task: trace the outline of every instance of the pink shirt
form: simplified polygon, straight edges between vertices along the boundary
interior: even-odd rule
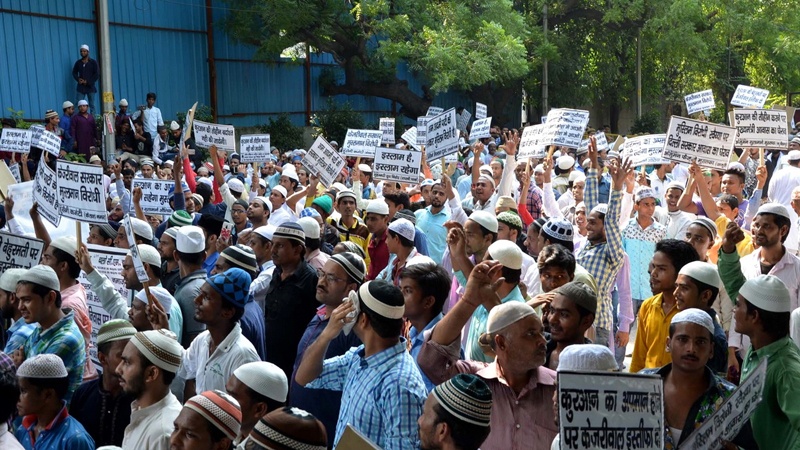
[[[61,309],[69,309],[74,311],[74,320],[85,340],[86,358],[83,377],[83,381],[92,380],[98,376],[96,369],[90,357],[90,350],[92,330],[92,323],[89,314],[86,298],[86,293],[82,284],[78,283],[61,291],[62,302]]]

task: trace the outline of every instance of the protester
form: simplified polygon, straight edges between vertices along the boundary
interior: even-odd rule
[[[271,412],[260,419],[251,432],[247,450],[269,450],[278,448],[284,450],[325,450],[328,436],[321,422],[311,414],[301,409],[286,407]]]
[[[241,427],[233,444],[238,448],[244,448],[249,439],[251,433],[259,419],[272,411],[280,409],[286,403],[288,391],[288,383],[286,375],[283,371],[272,363],[259,361],[243,364],[235,370],[226,383],[226,392],[237,400],[241,411]]]
[[[177,234],[174,256],[178,262],[181,279],[175,290],[174,298],[180,307],[184,318],[183,329],[183,334],[179,342],[187,349],[195,337],[205,330],[205,325],[195,320],[195,312],[194,301],[200,294],[200,290],[206,280],[207,274],[202,265],[206,257],[206,247],[204,234],[201,228],[194,226],[185,226],[180,228]]]
[[[228,394],[218,391],[206,391],[189,399],[174,421],[174,429],[169,439],[170,449],[184,449],[189,450],[206,448],[217,450],[230,449],[239,432],[241,424],[241,412],[238,402]]]
[[[20,303],[16,293],[17,283],[22,275],[26,272],[26,269],[12,268],[6,270],[0,277],[0,314],[4,320],[10,320],[13,322],[5,332],[5,345],[3,351],[6,355],[11,355],[18,349],[24,346],[29,337],[33,332],[36,327],[36,323],[27,323],[22,316],[20,309]]]
[[[80,46],[80,51],[81,58],[74,63],[72,71],[72,76],[77,83],[76,89],[80,106],[80,101],[88,101],[87,105],[92,114],[96,114],[94,99],[97,92],[96,84],[100,76],[100,70],[97,61],[89,57],[90,50],[88,45],[84,44]]]
[[[492,393],[488,385],[480,377],[470,374],[457,374],[431,391],[423,408],[423,413],[418,420],[421,448],[428,450],[444,449],[463,450],[478,450],[490,432],[492,401]]]

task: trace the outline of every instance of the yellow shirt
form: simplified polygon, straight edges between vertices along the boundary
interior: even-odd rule
[[[672,318],[678,311],[674,304],[665,316],[662,306],[663,294],[659,293],[655,296],[649,298],[643,302],[638,314],[638,326],[633,354],[630,368],[630,372],[634,373],[646,368],[659,368],[671,362],[671,356],[666,350],[666,342],[669,335],[669,328]]]
[[[726,216],[720,215],[715,221],[717,228],[717,237],[714,244],[707,253],[708,258],[711,263],[716,264],[718,257],[718,251],[721,246],[722,241],[722,237],[725,233],[727,226],[730,221]],[[737,252],[740,258],[752,253],[755,249],[752,241],[752,237],[749,231],[742,229],[744,235],[744,239],[736,245]]]

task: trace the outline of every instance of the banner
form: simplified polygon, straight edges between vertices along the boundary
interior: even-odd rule
[[[348,129],[343,145],[341,149],[341,153],[346,156],[351,157],[374,158],[375,148],[381,145],[383,134],[381,130],[370,130]]]
[[[61,207],[60,213],[62,216],[89,223],[107,224],[108,218],[105,200],[105,189],[103,181],[103,167],[98,165],[74,163],[63,160],[57,160],[57,169],[58,201]]]
[[[477,102],[476,103],[476,109],[475,118],[478,119],[482,119],[487,117],[488,110],[487,105]]]
[[[401,138],[411,146],[418,151],[421,149],[418,143],[418,135],[416,127],[411,127],[402,134]]]
[[[377,180],[392,181],[404,183],[416,184],[420,182],[420,170],[422,153],[416,151],[382,147],[375,148],[375,159],[373,167],[373,177]]]
[[[226,125],[207,123],[195,120],[193,126],[195,138],[195,142],[198,147],[209,148],[214,144],[218,149],[232,152],[235,150],[235,135],[234,126],[230,125]]]
[[[420,146],[426,145],[427,123],[433,117],[425,116],[421,116],[423,117],[418,117],[417,122],[417,145]]]
[[[395,122],[394,118],[380,118],[379,129],[382,135],[380,145],[390,145],[395,143]]]
[[[685,96],[685,101],[687,108],[687,113],[690,115],[702,111],[714,109],[715,105],[712,89],[706,90],[691,94]]]
[[[785,110],[743,109],[735,109],[732,113],[734,117],[734,125],[737,129],[735,143],[738,147],[753,147],[779,149],[787,149],[788,143],[787,115]]]
[[[458,130],[467,133],[467,127],[469,123],[471,117],[471,113],[465,109],[462,109],[461,113],[457,115],[456,125]]]
[[[60,210],[60,205],[58,199],[58,191],[57,180],[55,172],[50,169],[47,164],[39,163],[33,186],[33,198],[38,204],[38,211],[40,216],[58,228],[61,219]]]
[[[426,144],[427,160],[432,161],[447,155],[458,152],[458,147],[459,133],[456,126],[456,113],[454,108],[451,109],[435,117],[429,119],[427,123],[426,138]]]
[[[29,153],[32,142],[32,132],[29,130],[13,128],[3,128],[0,137],[0,151],[3,151],[17,153]]]
[[[256,134],[254,135],[244,135],[240,136],[240,145],[239,154],[241,163],[251,163],[255,162],[259,163],[267,161],[269,160],[271,143],[269,134]]]
[[[308,168],[310,172],[316,174],[320,179],[323,185],[327,187],[331,185],[346,163],[344,157],[333,148],[324,137],[319,135],[303,159],[303,164]]]
[[[431,106],[432,107],[429,107],[426,113],[427,118],[428,117],[433,117],[441,114],[445,111],[444,110],[443,108]]]
[[[470,138],[482,139],[483,138],[491,138],[490,130],[492,117],[487,117],[473,122],[472,129],[470,134]]]
[[[613,372],[573,372],[563,371],[558,373],[558,395],[560,440],[562,450],[583,449],[617,449],[630,448],[659,450],[663,449],[664,425],[663,381],[659,375],[644,375]]]
[[[517,158],[517,160],[536,159],[540,159],[544,157],[546,152],[546,146],[539,143],[540,138],[547,124],[538,124],[536,125],[528,126],[524,128],[520,141]]]
[[[731,105],[749,108],[763,108],[764,105],[769,94],[768,90],[753,87],[744,85],[738,85],[731,101]]]
[[[170,215],[173,211],[169,203],[171,196],[169,192],[170,188],[174,186],[174,180],[167,180],[140,178],[134,178],[132,181],[132,188],[142,187],[142,197],[140,203],[142,210],[145,214]]]
[[[630,159],[633,167],[669,163],[662,156],[666,138],[665,134],[639,136],[632,138],[628,138],[621,147],[621,154],[624,159]]]
[[[558,145],[578,149],[580,146],[583,135],[589,120],[589,111],[566,109],[551,109],[547,116],[547,122],[533,127],[538,127],[529,132],[530,145],[537,146],[541,146]],[[526,130],[532,127],[526,127]]]
[[[698,165],[717,170],[726,170],[728,165],[730,156],[735,143],[736,128],[676,116],[672,116],[667,133],[667,137],[662,155],[666,159],[689,164],[696,159]]]
[[[19,268],[28,269],[39,263],[44,247],[44,242],[38,239],[21,236],[17,236],[6,232],[0,232],[0,250],[2,250],[2,254],[0,254],[0,275],[10,268]]]

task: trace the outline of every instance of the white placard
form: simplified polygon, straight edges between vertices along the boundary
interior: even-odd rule
[[[346,163],[344,157],[333,148],[324,137],[319,135],[303,159],[303,164],[308,168],[310,172],[317,175],[325,187],[330,186]]]
[[[541,124],[545,124],[547,121],[547,116],[545,115],[546,116],[541,116],[540,121]]]
[[[492,117],[488,117],[474,121],[471,129],[470,138],[480,139],[485,138],[490,138],[491,136],[490,132],[491,124]]]
[[[88,223],[107,224],[108,220],[104,193],[105,189],[103,182],[103,167],[98,165],[74,163],[63,160],[57,160],[57,167],[58,201],[61,207],[60,214],[65,217]]]
[[[731,153],[735,144],[736,128],[676,116],[672,116],[670,122],[664,149],[662,155],[666,159],[689,164],[696,159],[698,165],[717,170],[726,170],[728,165]]]
[[[29,215],[29,212],[33,205],[34,201],[34,181],[21,183],[8,186],[8,193],[14,200],[13,214],[17,223],[22,229],[21,235],[29,237],[35,237],[34,227]],[[52,241],[63,236],[75,236],[75,221],[69,218],[58,216],[60,221],[58,226],[54,226],[50,222],[46,220],[42,222]],[[89,236],[89,224],[81,223],[82,236]],[[40,205],[39,210],[41,216],[42,209]]]
[[[482,119],[487,117],[488,111],[487,105],[477,102],[476,103],[476,107],[475,118],[478,119]]]
[[[0,232],[0,250],[2,250],[2,254],[0,254],[0,274],[4,273],[7,269],[16,268],[20,268],[27,269],[38,264],[41,257],[44,246],[44,242],[38,239],[21,236],[17,236],[6,232]]]
[[[198,147],[209,148],[214,145],[219,149],[231,152],[235,150],[235,135],[234,126],[230,125],[214,124],[193,120],[193,127],[195,138],[195,142]]]
[[[666,138],[665,134],[639,136],[632,138],[628,138],[621,147],[621,154],[624,159],[630,159],[633,167],[669,163],[662,156]]]
[[[687,95],[685,97],[685,102],[689,116],[690,115],[700,111],[710,110],[715,107],[713,92],[711,89],[706,90]]]
[[[34,200],[38,203],[38,211],[40,216],[58,228],[61,219],[58,193],[57,178],[55,172],[48,167],[42,160],[38,166],[36,175],[34,180],[33,191]]]
[[[465,109],[462,109],[461,113],[457,115],[457,129],[463,132],[467,133],[467,127],[471,118],[471,113]]]
[[[608,143],[607,138],[604,132],[596,132],[594,136],[596,140],[597,146],[598,151],[608,150]]]
[[[547,123],[542,124],[531,133],[532,145],[541,146],[558,145],[578,149],[580,146],[583,135],[589,120],[589,112],[584,110],[564,109],[553,109],[548,114],[547,119]]]
[[[533,158],[538,159],[543,158],[546,152],[546,146],[538,143],[543,133],[546,126],[544,123],[530,126],[524,128],[520,141],[517,158],[517,160],[524,160]]]
[[[709,417],[684,440],[680,447],[681,450],[716,450],[721,448],[720,440],[732,441],[749,419],[752,414],[761,401],[765,382],[768,362],[768,358],[763,358],[756,368],[716,410],[713,414]]]
[[[29,153],[32,141],[32,133],[30,130],[13,128],[3,128],[0,137],[0,151],[3,151],[17,153]]]
[[[787,112],[783,110],[769,109],[735,109],[733,113],[735,126],[737,131],[736,146],[743,147],[753,147],[777,149],[786,149],[788,145]]]
[[[31,135],[31,146],[43,149],[54,156],[58,157],[60,154],[62,139],[57,135],[48,131],[41,125],[34,125],[30,127]]]
[[[244,135],[240,136],[240,147],[239,151],[240,161],[242,163],[264,162],[269,160],[271,143],[269,134],[252,134],[250,135]]]
[[[394,118],[380,118],[379,128],[382,135],[380,144],[382,145],[395,144],[395,122]]]
[[[403,133],[401,137],[406,143],[414,148],[419,151],[420,149],[417,140],[418,140],[417,127],[411,127]]]
[[[142,197],[140,204],[142,211],[146,214],[171,215],[173,211],[169,204],[171,197],[169,193],[170,188],[175,184],[173,180],[167,180],[140,178],[134,178],[132,182],[132,188],[142,187]]]
[[[10,172],[16,181],[18,183],[22,182],[21,175],[20,171],[21,171],[19,163],[15,163],[10,166],[8,166],[8,168]]]
[[[606,372],[569,372],[563,371],[558,373],[558,395],[560,440],[562,449],[617,449],[630,448],[659,450],[663,448],[664,421],[663,394],[663,381],[661,376]]]
[[[735,106],[745,107],[754,108],[752,107],[763,108],[764,105],[769,94],[768,90],[753,87],[744,85],[738,85],[733,97],[730,103]]]
[[[435,160],[452,153],[458,152],[459,133],[456,124],[456,113],[454,108],[451,109],[435,117],[429,119],[427,123],[426,138],[426,156],[429,161]]]
[[[422,146],[426,145],[427,123],[433,117],[425,116],[421,116],[423,117],[418,117],[417,122],[417,145]]]
[[[403,183],[407,183],[416,184],[420,182],[421,152],[391,148],[381,147],[375,148],[375,159],[373,167],[373,176],[376,180],[393,181]]]
[[[149,281],[149,279],[139,253],[138,252],[138,247],[135,243],[136,239],[130,219],[129,215],[125,215],[121,224],[125,231],[126,237],[129,244],[131,256],[136,274],[138,279],[141,283],[145,283]]]
[[[430,106],[432,107],[429,107],[426,113],[427,118],[428,117],[433,117],[442,114],[444,111],[444,109],[440,107]]]
[[[375,147],[381,146],[383,134],[381,130],[370,130],[348,129],[343,145],[341,148],[341,153],[346,156],[351,157],[374,158]]]

